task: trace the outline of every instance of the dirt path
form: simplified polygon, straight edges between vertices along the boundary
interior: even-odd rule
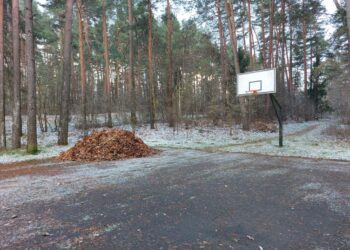
[[[63,172],[65,168],[69,167],[70,168],[74,166],[79,165],[79,163],[67,162],[58,161],[54,159],[45,159],[41,160],[26,161],[4,164],[0,164],[0,180],[2,180],[22,176],[37,176],[35,175],[50,176],[57,175]]]
[[[65,166],[62,171],[52,175],[26,175],[0,180],[0,249],[6,249],[162,249],[350,249],[350,164],[345,162],[323,161],[317,160],[273,157],[230,153],[210,153],[195,151],[178,150],[164,152],[158,156],[148,158],[106,163]]]
[[[278,139],[278,136],[276,136],[272,138],[264,138],[252,141],[250,141],[242,143],[225,145],[220,147],[207,147],[201,150],[211,152],[217,152],[219,148],[220,150],[221,151],[225,151],[225,147],[226,148],[238,147],[248,145],[252,145],[264,142],[270,142],[273,140],[274,140]],[[284,135],[284,138],[289,138],[301,136],[306,134],[310,132],[315,130],[315,129],[319,128],[320,125],[313,125],[311,126],[306,128],[295,132],[289,133]]]

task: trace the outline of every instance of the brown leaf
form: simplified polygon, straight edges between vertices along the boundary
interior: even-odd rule
[[[129,131],[118,129],[106,129],[108,130],[94,131],[93,133],[77,143],[74,147],[65,152],[61,153],[57,159],[65,161],[82,161],[86,162],[97,161],[109,161],[150,156],[159,153],[159,151],[149,147],[139,138],[135,136],[135,134]]]

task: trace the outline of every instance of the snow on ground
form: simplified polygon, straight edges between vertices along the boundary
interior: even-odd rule
[[[220,148],[219,151],[232,152],[237,152],[256,153],[275,156],[286,156],[305,157],[325,159],[344,160],[350,161],[350,142],[341,141],[321,133],[332,124],[330,121],[316,122],[317,127],[310,131],[297,135],[286,136],[284,142],[284,147],[282,148],[278,147],[278,138],[276,137],[272,139],[261,142],[236,146],[232,146]]]
[[[143,139],[145,143],[153,147],[199,149],[206,149],[244,144],[269,139],[276,137],[277,133],[269,133],[254,131],[244,131],[237,126],[235,127],[196,127],[188,129],[181,128],[174,130],[169,128],[164,125],[158,125],[157,129],[152,131],[146,127],[139,128],[136,133]],[[284,129],[285,133],[289,134],[304,130],[319,123],[315,122],[309,122],[307,123],[290,123],[285,125]]]
[[[245,132],[238,126],[229,127],[193,126],[186,130],[184,126],[180,126],[176,129],[170,128],[165,124],[157,124],[157,130],[151,130],[148,125],[139,126],[136,130],[136,134],[147,144],[152,147],[159,148],[167,148],[188,149],[216,151],[237,152],[258,153],[270,155],[307,157],[318,158],[344,160],[350,160],[350,143],[338,141],[333,138],[322,135],[322,131],[335,122],[327,120],[300,123],[292,122],[285,124],[284,128],[285,140],[285,147],[281,148],[277,147],[278,141],[278,133],[269,133],[254,131]],[[73,118],[70,127],[69,146],[57,146],[57,133],[51,131],[44,133],[38,130],[39,153],[35,155],[29,155],[25,153],[25,149],[0,153],[0,163],[7,163],[23,161],[44,159],[54,157],[71,147],[83,136],[82,130],[76,130],[74,125],[77,121],[77,118]],[[129,130],[132,128],[127,125],[117,127]],[[22,139],[22,143],[26,144],[26,134]],[[48,117],[52,126],[54,117]],[[104,119],[102,115],[98,120],[103,122]],[[7,128],[8,136],[10,136],[10,128]],[[23,129],[26,130],[24,117],[24,125]]]
[[[49,127],[49,132],[45,133],[41,132],[40,128],[37,129],[38,137],[39,152],[34,155],[27,154],[25,148],[20,149],[16,150],[11,150],[4,152],[0,152],[0,163],[8,163],[25,161],[34,160],[38,160],[50,158],[57,156],[62,152],[66,151],[76,143],[83,135],[81,131],[74,129],[74,126],[70,125],[69,140],[69,144],[66,146],[57,146],[57,132],[53,132]],[[11,117],[6,117],[7,144],[8,148],[12,147],[11,146]],[[26,145],[28,135],[24,134],[21,139],[22,145]],[[26,118],[24,115],[22,118],[23,126],[23,130],[26,134]],[[48,119],[52,127],[54,123],[54,116],[49,116]]]

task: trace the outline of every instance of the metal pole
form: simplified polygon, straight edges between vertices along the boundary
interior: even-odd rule
[[[272,103],[275,113],[279,123],[279,147],[283,147],[283,130],[282,113],[282,108],[273,94],[270,94],[271,103]]]

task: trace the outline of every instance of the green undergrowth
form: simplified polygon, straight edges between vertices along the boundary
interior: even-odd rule
[[[1,151],[0,152],[0,156],[6,156],[4,155],[13,156],[22,156],[33,155],[37,155],[44,151],[40,149],[38,149],[32,153],[27,153],[27,151],[26,147],[23,147],[19,149],[8,149]]]

